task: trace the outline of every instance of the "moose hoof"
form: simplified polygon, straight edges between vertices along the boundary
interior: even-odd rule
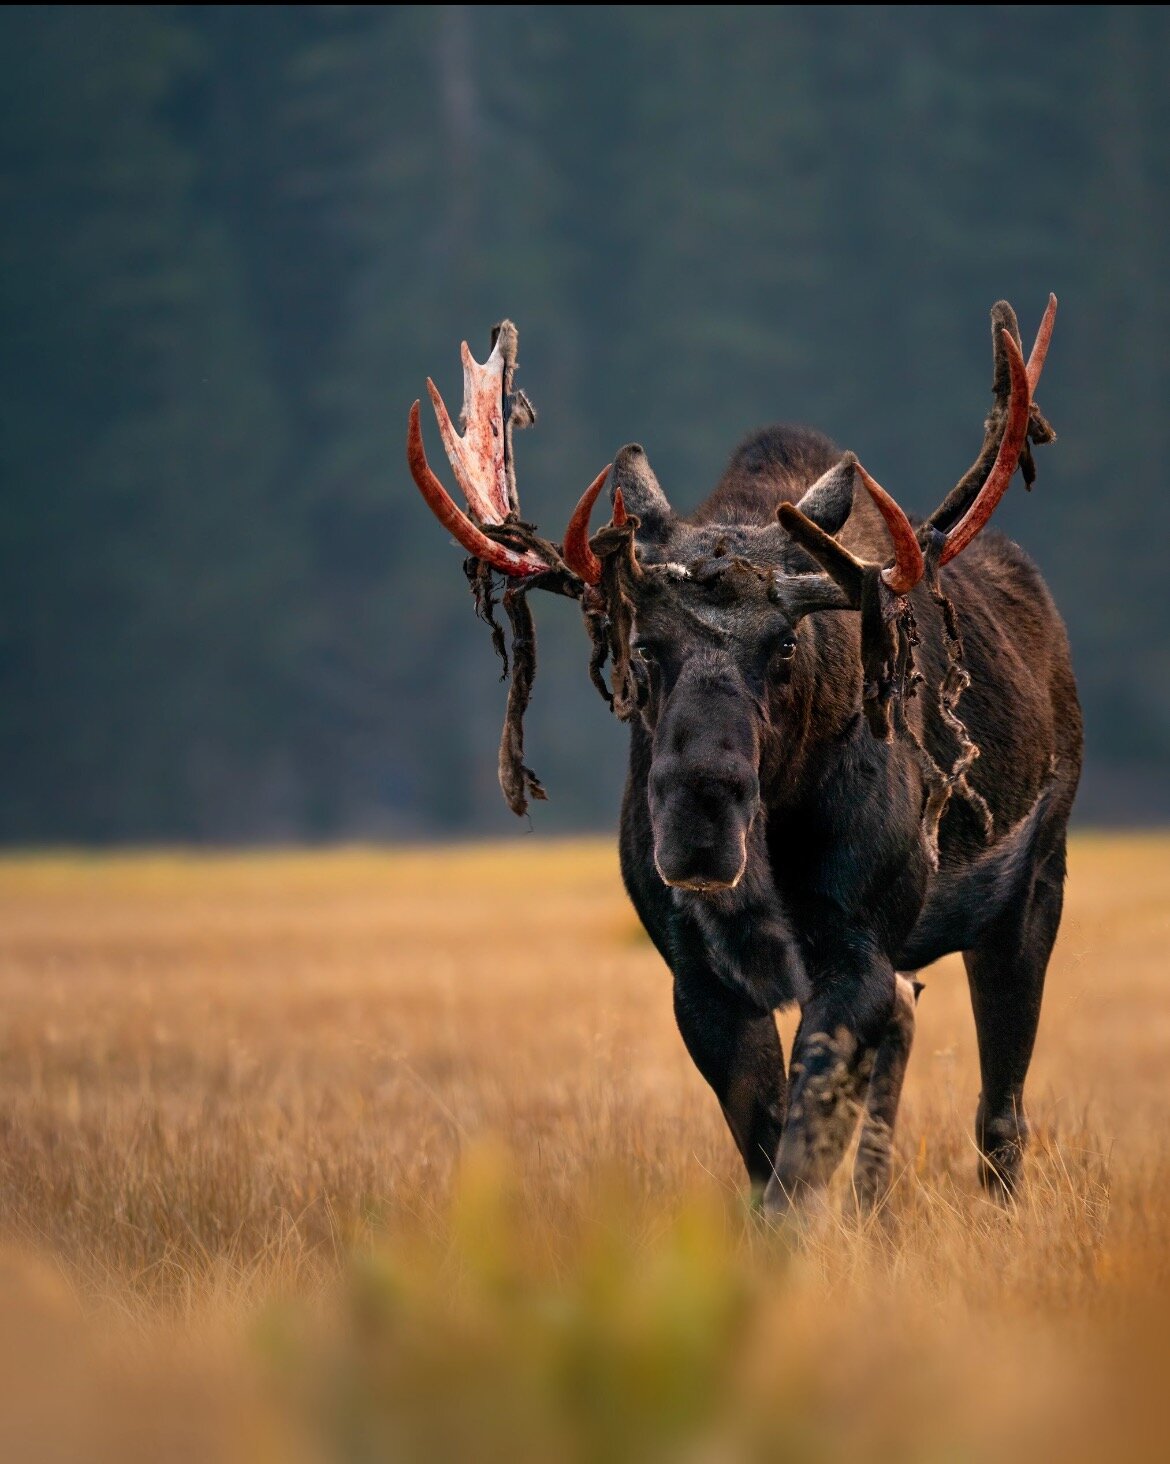
[[[867,1219],[883,1206],[889,1194],[891,1186],[891,1175],[887,1172],[879,1175],[868,1173],[863,1176],[854,1176],[853,1182],[847,1192],[846,1206],[859,1221]]]
[[[979,1177],[983,1188],[991,1198],[1006,1203],[1015,1198],[1021,1181],[1023,1155],[1029,1132],[1027,1121],[1022,1114],[1015,1113],[1007,1117],[979,1123],[977,1129],[980,1150]]]
[[[1016,1200],[1021,1181],[1022,1151],[1018,1145],[987,1155],[981,1155],[979,1162],[979,1177],[982,1187],[990,1198],[1006,1205]]]
[[[818,1228],[829,1214],[826,1192],[820,1188],[815,1188],[800,1180],[784,1182],[774,1175],[764,1190],[760,1207],[763,1219],[774,1227],[793,1230],[805,1236]]]

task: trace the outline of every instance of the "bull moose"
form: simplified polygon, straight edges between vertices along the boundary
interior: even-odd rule
[[[1027,1132],[1022,1095],[1037,1030],[1045,973],[1062,913],[1067,824],[1082,760],[1081,718],[1065,630],[1038,569],[1015,543],[984,528],[1018,467],[1029,488],[1035,476],[1032,447],[1055,437],[1034,399],[1056,315],[1052,296],[1026,363],[1014,310],[1004,301],[993,307],[994,398],[977,461],[917,528],[855,458],[812,429],[773,425],[741,443],[711,495],[689,517],[675,514],[640,444],[626,445],[584,493],[558,546],[520,517],[511,432],[535,420],[530,400],[514,384],[518,333],[509,321],[496,328],[487,364],[478,366],[464,342],[465,402],[461,437],[429,380],[439,431],[471,516],[457,508],[426,462],[416,401],[409,417],[408,462],[425,500],[470,556],[464,567],[508,671],[503,609],[511,628],[511,682],[500,754],[500,784],[514,812],[545,792],[523,758],[523,719],[537,662],[528,593],[539,588],[578,598],[591,641],[590,677],[632,732],[619,838],[623,880],[643,925],[674,975],[674,1009],[685,1046],[717,1097],[763,1208],[778,1214],[822,1194],[862,1120],[852,1183],[858,1204],[872,1208],[890,1184],[892,1135],[914,1028],[918,970],[949,952],[962,952],[970,984],[982,1081],[975,1126],[983,1185],[1002,1198],[1016,1191]],[[801,1010],[788,1081],[773,1012],[795,1002]],[[608,477],[611,520],[590,537],[589,516]]]

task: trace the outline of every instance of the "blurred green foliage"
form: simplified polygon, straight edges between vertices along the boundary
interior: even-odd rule
[[[381,8],[10,7],[0,19],[0,840],[240,839],[507,829],[493,755],[503,693],[451,547],[420,505],[402,462],[405,413],[429,372],[456,404],[460,337],[483,352],[490,323],[509,313],[522,327],[522,380],[541,410],[541,425],[517,444],[525,510],[555,536],[582,487],[624,440],[643,440],[677,506],[693,506],[743,433],[772,419],[807,420],[851,447],[913,511],[929,511],[975,454],[989,385],[988,306],[1007,295],[1030,333],[1050,288],[1063,304],[1041,400],[1062,441],[1042,456],[1034,498],[1014,489],[1002,521],[1039,559],[1068,618],[1088,716],[1091,776],[1082,809],[1112,819],[1170,815],[1170,640],[1164,607],[1170,288],[1165,267],[1170,111],[1164,80],[1170,17],[1165,7]],[[554,795],[538,826],[596,825],[614,818],[624,742],[585,678],[586,645],[571,605],[538,605],[543,654],[529,734],[531,759]]]
[[[350,1461],[460,1459],[607,1464],[724,1455],[759,1419],[737,1419],[735,1373],[743,1358],[759,1298],[753,1298],[743,1257],[742,1224],[719,1204],[690,1202],[651,1237],[642,1232],[636,1207],[617,1188],[603,1198],[588,1233],[577,1239],[571,1271],[561,1276],[535,1262],[517,1194],[509,1194],[509,1167],[501,1150],[481,1145],[468,1154],[446,1245],[421,1240],[386,1243],[353,1262],[349,1282],[325,1325],[306,1308],[273,1310],[258,1337],[276,1387],[293,1403],[293,1417],[325,1458]],[[793,1379],[778,1380],[776,1418],[794,1438],[810,1425],[805,1409],[786,1419]]]
[[[483,1137],[466,1148],[449,1216],[436,1206],[425,1231],[386,1233],[350,1257],[346,1280],[313,1298],[271,1305],[252,1332],[270,1407],[303,1458],[339,1464],[473,1460],[488,1464],[717,1464],[782,1461],[803,1464],[923,1464],[1060,1459],[1161,1459],[1166,1323],[1160,1301],[1113,1316],[1099,1298],[1088,1325],[1068,1317],[1071,1277],[1059,1280],[1060,1335],[1046,1334],[1022,1292],[999,1318],[968,1298],[955,1307],[971,1252],[956,1246],[953,1273],[939,1290],[923,1291],[905,1260],[903,1223],[887,1210],[861,1224],[827,1212],[772,1229],[730,1197],[712,1190],[655,1208],[615,1174],[583,1196],[587,1219],[565,1232],[543,1230],[539,1203],[519,1191],[504,1148]],[[1008,1223],[1000,1214],[979,1217],[944,1203],[935,1218],[994,1230]],[[1144,1296],[1162,1297],[1151,1272],[1143,1278]],[[1050,1192],[1041,1226],[1053,1224]]]

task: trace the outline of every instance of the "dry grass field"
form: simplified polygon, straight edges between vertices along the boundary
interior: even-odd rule
[[[0,862],[0,1456],[3,1460],[961,1460],[1165,1458],[1170,1422],[1170,838],[1080,837],[1072,853],[1069,897],[1029,1091],[1036,1134],[1023,1201],[1007,1213],[981,1197],[970,1135],[978,1084],[964,974],[956,958],[927,971],[901,1126],[898,1182],[884,1212],[864,1225],[829,1218],[801,1233],[765,1231],[747,1210],[732,1144],[673,1027],[668,976],[625,902],[610,846],[524,841],[494,848],[207,857],[33,858]]]

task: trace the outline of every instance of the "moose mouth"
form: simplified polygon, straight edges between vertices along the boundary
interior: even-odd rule
[[[671,888],[702,894],[713,894],[735,889],[739,886],[746,870],[746,857],[733,879],[729,880],[697,875],[679,879],[668,878],[655,855],[655,867],[664,884]]]
[[[740,882],[742,875],[730,882],[700,879],[680,881],[664,881],[671,887],[701,893],[711,893],[735,889]]]

